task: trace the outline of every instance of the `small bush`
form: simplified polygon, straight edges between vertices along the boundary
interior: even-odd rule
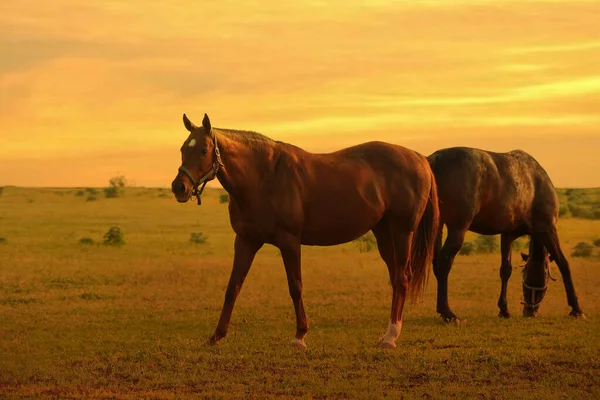
[[[87,202],[94,201],[98,200],[97,199],[97,197],[93,195],[89,195],[86,199]]]
[[[569,210],[569,208],[567,206],[563,205],[559,207],[559,216],[566,216],[568,214]]]
[[[470,255],[474,252],[475,248],[474,244],[471,242],[464,242],[459,252],[460,255]]]
[[[588,219],[596,219],[596,213],[590,208],[582,206],[575,205],[573,204],[569,204],[569,209],[573,217],[577,218]]]
[[[0,187],[0,196],[2,196],[4,189],[4,187]]]
[[[593,242],[594,246],[599,247],[600,247],[600,239],[597,239]]]
[[[205,244],[208,240],[208,236],[204,235],[204,233],[202,232],[198,232],[196,233],[191,233],[190,238],[191,239],[189,239],[191,243],[200,244]]]
[[[377,243],[375,238],[373,234],[369,233],[367,234],[362,236],[354,240],[354,243],[356,243],[359,249],[359,252],[363,253],[364,252],[368,252],[372,251],[377,248]]]
[[[169,198],[171,197],[168,193],[164,192],[160,192],[158,196],[160,198]]]
[[[95,188],[86,188],[85,191],[86,192],[90,194],[91,195],[97,195],[99,193],[97,189]]]
[[[589,257],[591,256],[593,251],[593,247],[591,244],[583,242],[579,242],[574,248],[574,252],[573,250],[572,255],[574,257]]]
[[[122,189],[119,187],[115,186],[111,186],[103,189],[105,197],[108,198],[116,198],[121,196],[122,194]]]
[[[101,300],[102,298],[103,297],[99,295],[94,293],[84,292],[79,297],[84,300],[88,301],[93,300]]]
[[[76,190],[75,196],[79,197],[83,197],[85,195],[85,191],[83,190],[78,190],[77,192]]]
[[[517,251],[528,250],[529,246],[529,244],[526,240],[522,239],[518,239],[514,241],[512,245],[512,249],[513,251]]]
[[[230,202],[229,201],[229,197],[228,193],[224,193],[219,196],[219,200],[221,204]]]
[[[119,227],[115,226],[111,226],[113,227],[110,227],[107,233],[105,233],[104,238],[104,245],[116,246],[125,245],[124,236]]]
[[[87,237],[84,237],[79,240],[79,244],[84,245],[92,245],[96,242],[91,238]]]
[[[479,235],[474,242],[476,249],[476,253],[493,253],[498,251],[498,245],[497,240],[495,236],[487,235]]]
[[[0,244],[7,244],[8,242],[8,240],[6,238],[2,237],[0,237]]]

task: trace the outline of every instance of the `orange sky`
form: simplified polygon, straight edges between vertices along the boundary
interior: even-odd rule
[[[521,148],[533,154],[549,173],[557,187],[600,187],[600,1],[393,0],[279,1],[153,1],[7,0],[0,2],[0,185],[41,186],[105,186],[112,175],[123,174],[139,186],[169,186],[180,162],[179,147],[187,135],[180,118],[183,112],[199,124],[205,111],[216,127],[254,130],[313,151],[328,151],[370,140],[380,140],[401,144],[427,155],[440,148],[463,145],[499,151]]]

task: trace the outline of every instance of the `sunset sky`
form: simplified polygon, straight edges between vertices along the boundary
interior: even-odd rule
[[[162,1],[3,0],[0,4],[0,186],[103,186],[113,175],[122,174],[138,186],[168,187],[180,163],[179,148],[187,136],[181,118],[184,111],[198,125],[206,111],[215,127],[255,130],[275,139],[295,144],[310,151],[324,152],[375,139],[403,145],[427,155],[443,147],[470,146],[501,152],[519,148],[531,153],[545,168],[558,187],[600,187],[600,1],[395,0],[277,1]]]

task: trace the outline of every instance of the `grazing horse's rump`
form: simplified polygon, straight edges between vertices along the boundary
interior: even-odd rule
[[[524,292],[527,296],[532,282],[545,282],[545,254],[546,248],[559,266],[564,282],[569,304],[572,308],[571,314],[577,316],[582,315],[572,281],[568,263],[561,250],[555,226],[558,218],[559,202],[553,185],[546,172],[533,157],[521,150],[517,150],[506,153],[496,153],[471,148],[457,147],[437,151],[427,157],[437,180],[440,205],[440,228],[445,224],[448,229],[448,236],[441,250],[441,228],[434,260],[434,270],[438,283],[437,310],[445,320],[457,319],[448,304],[447,281],[454,257],[461,247],[467,230],[486,235],[501,234],[502,263],[500,273],[502,284],[499,302],[500,316],[509,317],[506,299],[506,286],[512,270],[510,259],[512,241],[523,235],[532,235],[532,257],[524,283]],[[536,314],[544,292],[538,291],[536,304],[524,307],[525,315]]]
[[[303,347],[308,325],[303,307],[300,250],[301,244],[327,246],[348,242],[372,230],[377,240],[380,253],[389,270],[393,293],[390,323],[381,345],[393,347],[400,332],[403,305],[407,295],[417,296],[426,281],[428,262],[432,259],[439,216],[435,179],[426,157],[402,147],[380,142],[371,142],[327,154],[314,154],[292,145],[274,141],[257,133],[213,128],[206,114],[201,127],[197,127],[184,116],[184,123],[190,134],[182,147],[182,166],[171,187],[178,201],[185,202],[194,194],[199,196],[198,186],[206,180],[217,178],[230,195],[229,212],[232,227],[236,234],[234,264],[220,320],[211,342],[216,343],[226,335],[235,301],[257,251],[266,243],[280,248],[297,319],[297,330],[294,343]]]

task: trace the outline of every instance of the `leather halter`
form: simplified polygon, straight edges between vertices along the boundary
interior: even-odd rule
[[[222,162],[218,145],[217,140],[217,136],[215,131],[211,130],[213,134],[214,138],[214,155],[215,157],[211,169],[198,180],[195,180],[192,173],[187,168],[182,165],[179,167],[178,171],[184,173],[190,180],[193,186],[193,189],[190,197],[197,197],[197,204],[201,206],[201,195],[206,185],[210,178],[215,179],[220,168],[225,166]]]
[[[548,266],[545,272],[547,273],[545,285],[541,287],[532,286],[525,283],[525,279],[522,280],[522,284],[524,288],[531,290],[531,301],[529,302],[526,300],[520,303],[526,307],[524,308],[534,309],[540,305],[542,301],[535,303],[535,293],[538,291],[545,292],[548,287],[548,283],[549,279],[556,281],[556,278],[553,277]]]
[[[540,305],[542,301],[535,303],[535,293],[538,291],[544,292],[546,291],[548,286],[547,281],[544,287],[536,287],[528,285],[523,281],[522,284],[524,288],[531,290],[531,300],[530,302],[526,301],[528,300],[520,302],[527,308],[534,309]]]

